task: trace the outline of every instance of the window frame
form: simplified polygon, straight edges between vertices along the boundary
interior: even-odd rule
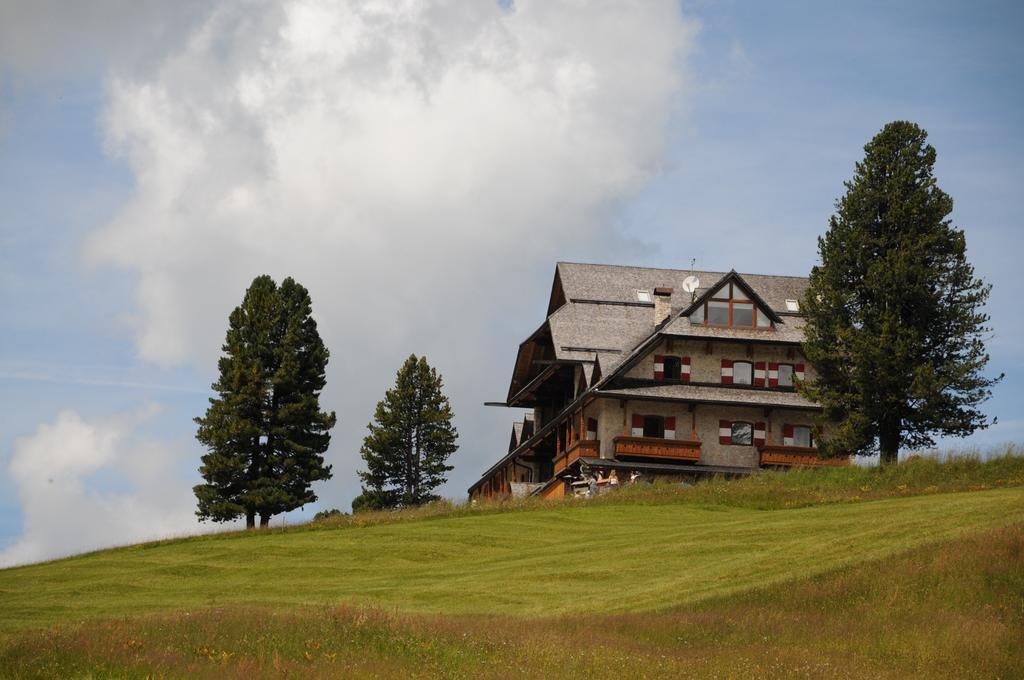
[[[748,329],[769,329],[774,327],[769,316],[767,325],[759,325],[759,316],[767,317],[753,298],[753,296],[746,293],[734,282],[730,281],[722,286],[708,297],[700,306],[703,316],[701,324],[705,326],[718,327],[730,327]],[[728,311],[728,321],[724,324],[710,322],[710,306],[711,302],[720,303],[726,303]],[[752,312],[750,324],[735,324],[735,305],[750,305]]]
[[[749,387],[753,387],[754,371],[754,362],[743,360],[732,360],[732,385],[739,385]],[[749,374],[751,379],[746,383],[738,383],[736,379],[736,366],[739,364],[747,364],[750,368]]]
[[[777,363],[776,372],[776,389],[794,389],[795,385],[794,382],[796,373],[795,364],[787,363]],[[781,369],[783,366],[790,367],[790,383],[787,385],[782,384],[781,379]]]
[[[665,426],[665,416],[654,414],[643,414],[643,432],[642,436],[646,438],[664,438]],[[657,421],[659,425],[658,429],[661,434],[648,434],[648,421]]]
[[[806,425],[799,425],[796,424],[792,425],[793,431],[793,438],[794,446],[801,446],[801,448],[816,448],[815,435],[815,430],[813,427]],[[797,443],[797,430],[807,430],[808,436],[808,447],[803,447]]]
[[[729,445],[734,446],[754,446],[754,423],[747,421],[740,420],[736,421],[730,421],[730,441]],[[737,425],[746,425],[749,429],[749,443],[737,443],[735,435],[735,429]]]
[[[663,355],[662,359],[663,373],[663,380],[681,380],[682,358],[681,356],[673,355]],[[675,377],[670,377],[669,372],[670,359],[674,362],[676,368]]]

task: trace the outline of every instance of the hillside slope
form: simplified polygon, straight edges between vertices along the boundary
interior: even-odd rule
[[[298,605],[370,604],[406,612],[474,614],[493,613],[535,616],[594,611],[616,612],[662,610],[708,598],[778,583],[876,559],[932,541],[954,538],[966,531],[1024,522],[1024,487],[1015,487],[965,493],[928,495],[770,511],[720,505],[638,504],[564,504],[521,512],[468,514],[447,519],[333,529],[225,536],[116,549],[44,564],[0,571],[0,629],[9,631],[84,619],[228,605],[285,608]]]
[[[404,615],[353,607],[296,607],[284,612],[255,607],[232,606],[65,625],[45,631],[0,635],[0,678],[210,678],[216,680],[292,677],[311,678],[367,677],[378,678],[708,678],[1017,678],[1024,665],[1024,524],[974,532],[948,542],[934,543],[876,561],[657,613],[619,614],[588,613],[538,619],[503,616]],[[603,588],[594,592],[605,597],[613,589]]]

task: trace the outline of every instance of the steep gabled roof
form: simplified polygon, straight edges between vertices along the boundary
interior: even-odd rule
[[[774,322],[781,324],[782,320],[772,307],[745,281],[742,275],[738,274],[735,270],[731,270],[703,292],[688,306],[681,312],[681,316],[688,316],[715,293],[728,283],[733,283],[740,286],[753,302]]]

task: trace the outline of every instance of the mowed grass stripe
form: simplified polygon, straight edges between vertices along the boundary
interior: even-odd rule
[[[924,543],[956,536],[966,530],[1024,521],[1024,487],[953,494],[941,494],[773,511],[679,505],[566,505],[530,511],[331,530],[239,535],[212,541],[189,541],[117,549],[50,563],[0,571],[0,629],[10,630],[99,617],[235,604],[283,607],[299,604],[367,603],[410,612],[451,613],[498,613],[533,616],[590,611],[622,612],[659,610],[877,559]]]

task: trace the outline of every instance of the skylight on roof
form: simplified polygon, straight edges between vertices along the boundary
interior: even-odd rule
[[[640,302],[651,302],[652,300],[651,293],[646,290],[636,290],[637,298]]]
[[[785,302],[787,311],[792,312],[799,312],[799,304],[798,300],[792,299],[786,299]]]

